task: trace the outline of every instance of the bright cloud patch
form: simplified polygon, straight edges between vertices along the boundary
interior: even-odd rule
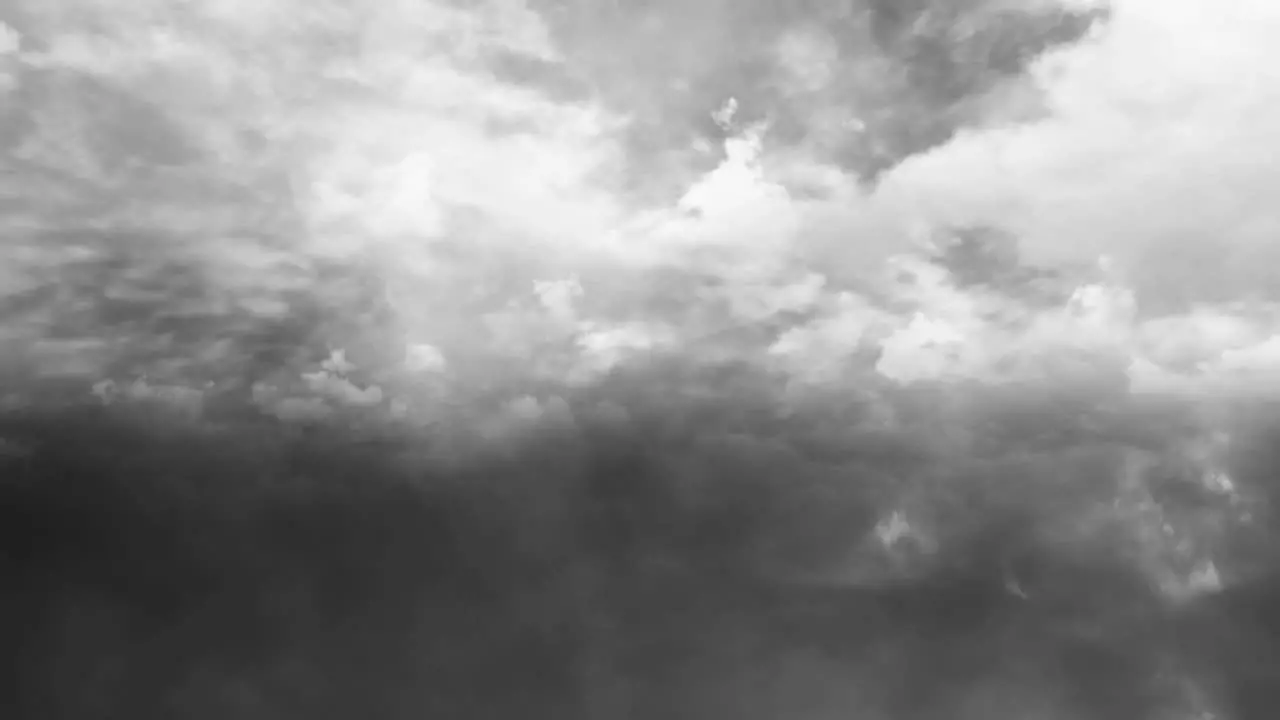
[[[1280,27],[1280,15],[1272,4],[1247,0],[1225,2],[1117,0],[1111,19],[1086,42],[1044,58],[1027,81],[1043,89],[1048,116],[1033,123],[998,127],[962,134],[949,144],[905,163],[885,182],[880,194],[906,202],[911,212],[942,222],[995,223],[1017,233],[1030,260],[1090,260],[1105,252],[1123,263],[1125,276],[1138,285],[1155,311],[1179,311],[1195,300],[1221,301],[1271,296],[1279,213],[1266,195],[1278,178],[1267,148],[1276,145],[1280,101],[1272,90],[1279,82],[1273,38]]]

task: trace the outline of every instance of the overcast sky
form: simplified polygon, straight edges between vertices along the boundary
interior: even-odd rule
[[[1117,0],[1089,31],[1084,2],[940,2],[932,12],[911,14],[884,2],[794,3],[352,0],[22,0],[0,12],[0,84],[8,263],[0,277],[11,296],[62,262],[26,245],[23,232],[67,224],[151,229],[163,237],[197,238],[208,281],[258,299],[254,312],[271,313],[270,294],[289,284],[272,253],[373,263],[396,302],[400,329],[414,342],[439,347],[444,363],[485,339],[516,352],[531,334],[577,337],[586,367],[604,367],[621,353],[791,311],[805,317],[764,354],[806,373],[871,341],[885,345],[881,371],[905,378],[988,367],[1005,355],[1069,342],[1134,356],[1147,374],[1267,364],[1280,211],[1269,196],[1280,180],[1272,150],[1280,143],[1280,64],[1273,61],[1280,7],[1267,0]],[[923,238],[957,224],[998,227],[1018,238],[1024,262],[1094,270],[1080,283],[1103,282],[1012,336],[982,318],[994,299],[951,287],[945,275],[917,266],[909,283],[898,273]],[[867,298],[896,294],[912,311],[890,311]],[[5,337],[40,332],[30,317]]]

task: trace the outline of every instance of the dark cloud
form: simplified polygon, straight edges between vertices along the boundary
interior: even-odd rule
[[[466,719],[518,713],[537,718],[747,717],[875,712],[903,718],[1019,718],[1036,711],[1068,718],[1128,718],[1211,709],[1235,720],[1259,718],[1270,695],[1259,674],[1275,664],[1267,557],[1218,555],[1223,571],[1241,573],[1222,593],[1175,602],[1160,593],[1132,480],[1161,487],[1162,521],[1214,510],[1169,484],[1197,482],[1194,472],[1175,475],[1181,431],[1167,433],[1165,449],[1148,455],[1112,441],[1139,413],[1093,439],[1039,437],[1040,429],[1086,408],[1065,412],[1049,398],[997,398],[979,390],[958,417],[955,387],[880,396],[901,421],[878,438],[869,418],[825,416],[817,406],[767,418],[756,410],[779,407],[766,377],[709,372],[696,377],[656,365],[567,397],[563,419],[464,458],[444,437],[402,436],[370,426],[302,430],[272,422],[199,425],[123,403],[106,408],[29,408],[0,416],[0,436],[23,452],[2,456],[0,557],[7,587],[3,632],[16,653],[0,688],[15,717],[74,718],[86,713],[140,717],[400,717],[434,711]],[[1267,491],[1265,453],[1246,441],[1227,458],[1242,492]],[[954,428],[964,416],[974,436],[1008,433],[984,459],[934,439],[938,428]],[[831,430],[844,432],[844,455],[815,454],[804,441]],[[1263,442],[1270,431],[1259,415],[1241,412],[1236,432]],[[1132,475],[1133,457],[1154,457],[1145,475]],[[1275,529],[1256,525],[1249,532],[1265,544]],[[1150,408],[1165,420],[1192,408]],[[903,526],[877,526],[891,512]]]
[[[71,40],[44,60],[89,91],[61,97],[49,76],[28,78],[31,102],[71,128],[49,152],[10,166],[59,188],[75,215],[58,215],[29,189],[18,204],[38,221],[8,236],[3,292],[4,398],[0,427],[0,559],[9,593],[1,630],[18,650],[1,687],[24,717],[343,717],[768,718],[876,714],[895,719],[1138,718],[1210,708],[1252,720],[1268,696],[1257,671],[1275,664],[1266,604],[1274,568],[1270,425],[1260,411],[1215,417],[1201,404],[1132,395],[1123,293],[1061,265],[1041,276],[1027,266],[1042,259],[995,223],[948,222],[936,248],[909,252],[896,275],[860,247],[906,247],[892,223],[868,218],[911,182],[912,158],[955,151],[957,129],[985,122],[990,93],[1046,50],[1084,33],[1082,16],[977,4],[598,4],[542,6],[555,42],[537,41],[541,24],[504,5],[519,33],[474,19],[498,7],[356,6],[217,5],[207,31],[178,35],[188,53],[228,73],[212,112],[137,67],[159,67],[143,21],[101,22],[120,63],[80,68]],[[841,185],[817,215],[765,179],[770,144],[868,180],[888,174],[889,195]],[[587,344],[648,323],[634,347],[584,370]],[[627,202],[682,193],[697,178],[699,202],[642,216]],[[180,126],[207,154],[150,140]],[[415,371],[402,360],[415,342],[436,360]],[[74,161],[131,173],[77,174],[57,164]],[[826,222],[829,244],[808,255],[809,229]],[[237,68],[236,43],[254,47],[252,71]],[[760,153],[746,125],[771,121]],[[727,122],[710,117],[731,96],[739,109]],[[1210,439],[1225,426],[1235,443],[1219,450]]]

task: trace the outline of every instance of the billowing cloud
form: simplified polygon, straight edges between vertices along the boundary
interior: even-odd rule
[[[1276,14],[1267,5],[1236,0],[1223,12],[1194,2],[1090,4],[845,5],[815,14],[755,6],[594,5],[325,2],[134,4],[126,14],[98,2],[24,3],[4,46],[22,108],[4,128],[6,161],[22,179],[11,191],[24,228],[6,248],[6,292],[35,307],[5,329],[33,353],[51,341],[90,375],[152,322],[108,330],[88,295],[41,291],[75,261],[110,268],[118,233],[148,236],[130,254],[151,257],[150,269],[187,267],[183,313],[214,317],[231,307],[244,317],[197,353],[208,360],[230,351],[230,336],[256,324],[314,323],[291,336],[317,343],[315,362],[335,348],[401,365],[413,346],[434,348],[430,367],[481,377],[537,352],[525,371],[582,379],[663,348],[741,356],[816,381],[845,383],[851,362],[899,380],[1041,374],[1064,349],[1185,380],[1216,373],[1262,372],[1274,322],[1264,309],[1274,219],[1263,190],[1273,180],[1262,149],[1274,140],[1266,52]],[[1011,239],[998,254],[1000,281],[928,259],[939,238],[968,228]],[[55,246],[34,239],[64,232],[71,216],[80,234]],[[130,274],[115,295],[141,298]],[[165,330],[151,355],[178,336]]]
[[[1272,89],[1278,84],[1273,38],[1280,25],[1280,14],[1271,3],[1247,0],[1225,2],[1117,0],[1108,21],[1086,41],[1044,57],[1021,82],[1040,88],[1046,116],[1033,122],[990,127],[961,134],[951,142],[906,162],[885,179],[879,194],[905,204],[910,214],[946,223],[993,223],[1017,233],[1027,256],[1036,261],[1091,260],[1106,253],[1123,264],[1126,277],[1137,285],[1150,312],[1177,311],[1194,302],[1269,297],[1274,281],[1275,236],[1280,218],[1267,195],[1277,178],[1267,149],[1276,144],[1280,102]]]

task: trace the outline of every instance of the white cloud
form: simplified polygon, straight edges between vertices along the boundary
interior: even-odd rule
[[[872,305],[863,297],[845,292],[829,300],[816,319],[807,324],[784,331],[768,350],[775,362],[795,378],[810,383],[822,384],[834,382],[846,374],[848,361],[869,348],[878,346],[879,342],[891,334],[900,321],[882,309]]]
[[[583,294],[583,289],[577,279],[550,281],[536,281],[534,285],[534,291],[543,307],[548,311],[555,320],[565,323],[573,323],[577,318],[576,304]]]
[[[406,349],[405,366],[410,372],[441,372],[446,368],[447,362],[443,354],[435,347],[426,343],[417,343],[409,345]]]
[[[1238,315],[1220,309],[1200,307],[1185,315],[1157,319],[1144,323],[1139,329],[1136,339],[1143,353],[1155,362],[1174,367],[1191,367],[1210,361],[1223,352],[1242,348],[1259,341],[1265,332],[1265,319]]]
[[[1280,335],[1274,335],[1259,343],[1249,347],[1235,348],[1224,351],[1216,365],[1221,371],[1241,373],[1260,372],[1274,372],[1280,369]]]
[[[583,327],[576,343],[581,353],[580,361],[571,373],[574,381],[587,382],[596,379],[616,366],[625,359],[638,353],[648,352],[658,348],[671,346],[672,334],[668,329],[633,323],[616,326],[597,326],[587,322]]]
[[[797,208],[785,188],[766,179],[760,161],[764,127],[751,127],[725,141],[725,160],[710,172],[696,181],[682,196],[677,206],[677,213],[656,230],[657,238],[665,238],[673,253],[692,248],[695,253],[709,247],[731,251],[731,255],[753,265],[768,265],[796,241],[800,219]]]
[[[1200,272],[1219,282],[1251,275],[1250,264],[1272,255],[1280,225],[1280,210],[1270,199],[1270,189],[1280,182],[1280,168],[1269,159],[1280,138],[1280,59],[1274,39],[1280,30],[1280,7],[1265,0],[1115,0],[1113,20],[1097,38],[1042,59],[1034,72],[1052,114],[1036,123],[964,133],[946,145],[906,163],[887,177],[876,201],[940,222],[991,222],[1017,232],[1033,260],[1090,260],[1104,252],[1114,255],[1131,277],[1170,282]]]
[[[882,344],[883,354],[876,369],[887,377],[903,382],[934,379],[946,376],[968,364],[964,357],[967,348],[966,337],[962,331],[946,323],[934,320],[922,314],[917,314],[907,326],[889,336]]]
[[[21,37],[19,33],[11,27],[0,21],[0,56],[9,55],[18,52],[21,46]]]

